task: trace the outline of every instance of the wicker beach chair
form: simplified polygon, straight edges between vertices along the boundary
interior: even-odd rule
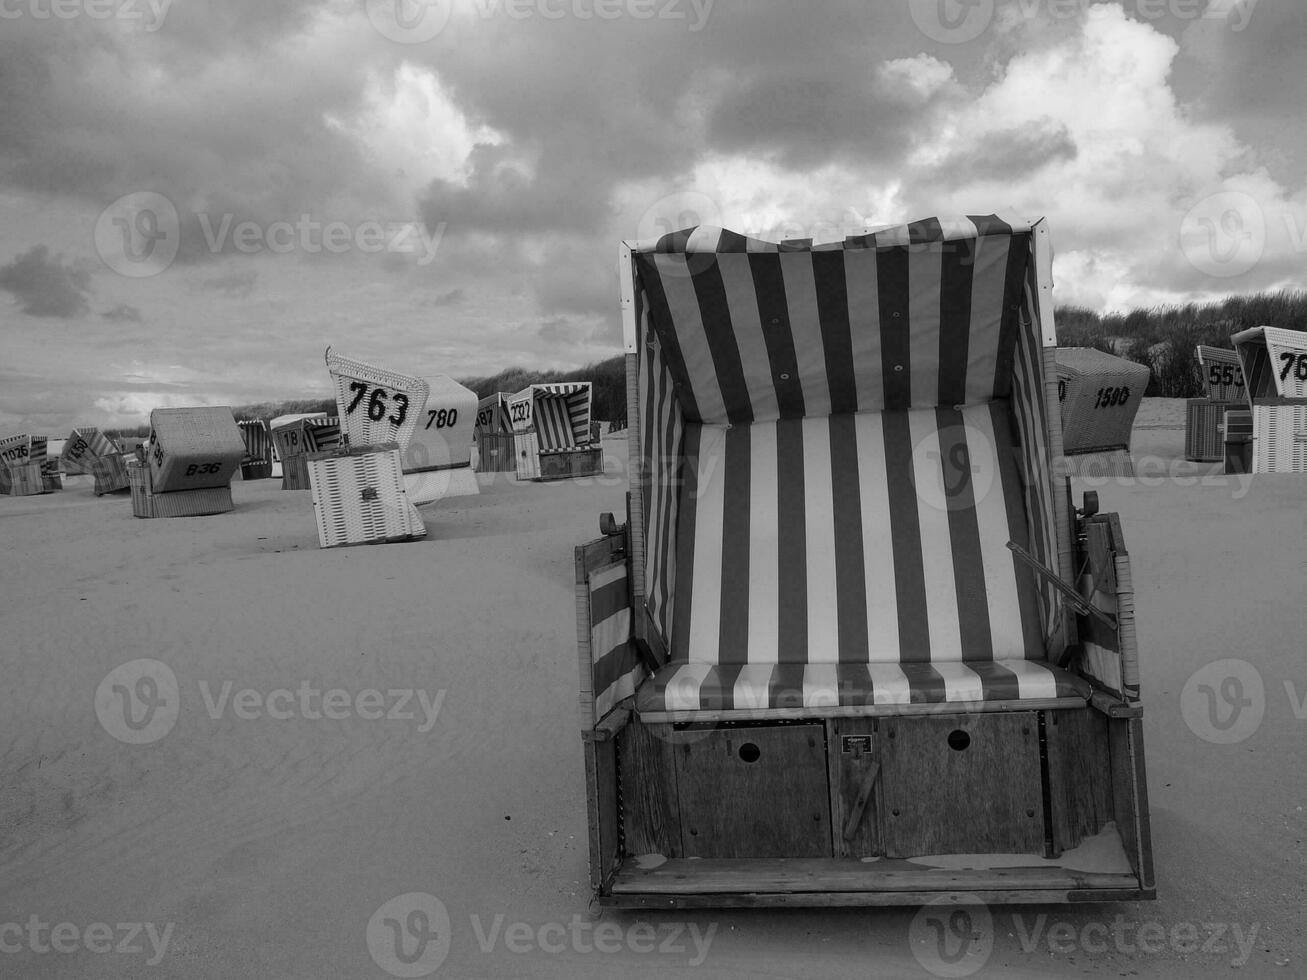
[[[417,505],[430,503],[449,497],[477,495],[480,491],[472,466],[472,445],[478,402],[475,392],[446,376],[437,376],[428,382],[430,392],[421,418],[413,433],[403,461],[406,486],[410,500]]]
[[[144,452],[144,465],[127,467],[135,516],[142,518],[204,516],[230,512],[233,508],[230,483],[246,454],[245,444],[230,407],[191,407],[153,410],[150,417],[151,430]]]
[[[1074,510],[1066,480],[1053,472],[1062,450],[1047,224],[987,216],[930,219],[824,245],[764,242],[706,226],[621,246],[631,476],[627,524],[603,516],[604,537],[576,549],[576,598],[592,885],[599,904],[632,908],[1115,901],[1154,897],[1129,561],[1116,515]],[[1076,855],[1114,855],[1090,868]]]
[[[552,480],[595,475],[603,472],[603,450],[591,443],[591,410],[592,386],[590,382],[566,382],[530,385],[508,400],[510,423],[513,428],[517,478],[534,480]]]
[[[322,548],[413,540],[426,536],[424,521],[407,495],[403,472],[403,457],[424,412],[430,391],[426,380],[403,375],[337,354],[327,348],[326,359],[336,394],[342,444],[332,451],[309,453],[305,458]]]
[[[1067,473],[1085,476],[1133,475],[1133,464],[1130,454],[1131,430],[1146,390],[1151,373],[1148,367],[1092,348],[1059,348],[1056,353],[1064,453]]]
[[[1236,333],[1232,339],[1243,369],[1253,419],[1252,452],[1254,473],[1307,473],[1307,333],[1265,326]]]
[[[1208,462],[1222,461],[1225,457],[1226,412],[1230,409],[1246,409],[1249,402],[1237,353],[1233,350],[1198,344],[1196,352],[1205,391],[1205,398],[1189,399],[1186,403],[1185,458],[1191,461]]]

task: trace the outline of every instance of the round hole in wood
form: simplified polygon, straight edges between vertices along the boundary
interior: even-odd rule
[[[740,759],[747,763],[755,763],[760,757],[761,753],[759,748],[755,743],[747,742],[740,746],[738,753]]]
[[[969,747],[971,740],[969,734],[965,731],[960,729],[956,729],[948,735],[947,740],[949,747],[956,751],[962,751]]]

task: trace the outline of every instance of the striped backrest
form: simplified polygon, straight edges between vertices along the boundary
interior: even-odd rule
[[[247,419],[237,421],[246,449],[245,463],[270,461],[272,452],[270,430],[267,420],[259,419]]]
[[[1041,325],[1032,226],[987,216],[924,221],[819,246],[762,243],[718,228],[695,228],[631,246],[641,439],[633,480],[641,487],[645,532],[645,600],[650,623],[673,659],[712,662],[862,662],[1046,657],[1059,641],[1060,614],[1054,590],[1018,564],[1005,545],[1014,540],[1049,568],[1058,568],[1049,410],[1056,411],[1051,344]]]
[[[713,663],[837,663],[983,660],[1043,657],[1044,650],[1034,577],[1006,546],[1011,539],[1026,548],[1028,537],[1006,404],[992,403],[960,409],[937,408],[830,416],[729,426],[688,424],[677,543],[676,615],[671,642],[674,658]]]

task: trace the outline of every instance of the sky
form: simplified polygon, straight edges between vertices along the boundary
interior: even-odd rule
[[[1298,60],[1307,32],[1307,3],[1288,0],[299,0],[0,0],[0,433],[143,424],[152,408],[330,396],[324,348],[420,375],[485,376],[507,367],[568,369],[621,353],[616,262],[618,242],[706,223],[767,239],[838,240],[866,229],[936,215],[1005,212],[1048,218],[1054,249],[1055,302],[1111,311],[1304,285],[1307,244],[1307,77]]]

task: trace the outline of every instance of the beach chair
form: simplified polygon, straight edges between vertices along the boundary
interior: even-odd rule
[[[282,464],[283,490],[309,490],[307,454],[332,450],[341,444],[339,419],[322,413],[281,416],[272,420],[270,424],[275,456]]]
[[[1232,339],[1241,363],[1253,420],[1252,449],[1253,473],[1307,473],[1307,333],[1263,326],[1236,333]]]
[[[74,427],[64,444],[58,460],[61,469],[71,474],[88,474],[94,477],[93,491],[96,496],[129,491],[130,483],[125,459],[118,446],[95,427]]]
[[[262,419],[247,419],[237,422],[245,447],[245,454],[239,470],[241,478],[245,480],[267,479],[272,476],[273,451],[269,421]]]
[[[1059,348],[1056,353],[1065,473],[1084,476],[1133,475],[1133,464],[1130,454],[1131,431],[1151,375],[1149,367],[1091,348]]]
[[[134,515],[141,518],[155,518],[214,515],[229,512],[234,508],[230,484],[246,453],[245,444],[230,407],[155,408],[150,415],[151,430],[144,451],[145,461],[127,466]]]
[[[1185,458],[1190,461],[1207,462],[1219,462],[1225,458],[1226,413],[1228,409],[1247,409],[1248,401],[1242,370],[1237,353],[1233,350],[1198,344],[1196,353],[1206,397],[1186,400]]]
[[[47,459],[47,437],[21,433],[0,439],[0,494],[15,496],[27,496],[44,494],[60,490],[62,486],[57,467],[57,462]]]
[[[472,466],[472,446],[478,403],[476,393],[445,375],[428,380],[429,395],[404,457],[404,478],[409,499],[416,505],[431,503],[444,498],[479,494],[479,487]]]
[[[824,245],[762,242],[706,226],[620,247],[632,475],[626,524],[603,514],[600,538],[576,549],[576,602],[591,881],[599,905],[634,908],[1124,901],[1154,897],[1130,567],[1118,518],[1097,512],[1093,494],[1077,512],[1054,464],[1062,453],[1047,224],[988,216],[926,220]]]
[[[508,400],[513,396],[506,392],[497,392],[480,400],[478,404],[475,436],[477,447],[477,472],[516,472],[516,458],[514,448],[514,437],[509,417]]]
[[[566,382],[530,385],[508,400],[510,423],[513,428],[517,478],[527,480],[554,480],[603,474],[603,449],[591,443],[591,382]]]
[[[422,518],[407,495],[403,472],[403,457],[426,406],[430,386],[425,380],[400,374],[340,355],[327,348],[326,360],[336,394],[341,443],[335,450],[307,453],[306,462],[321,548],[415,540],[427,534]]]

